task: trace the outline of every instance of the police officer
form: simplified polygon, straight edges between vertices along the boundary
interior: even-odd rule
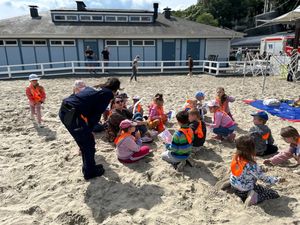
[[[106,109],[111,100],[112,100],[120,87],[120,81],[116,78],[109,78],[105,84],[99,85],[100,89],[96,89],[92,87],[87,87],[79,93],[70,96],[63,100],[59,113],[59,116],[62,122],[75,140],[81,151],[83,164],[81,169],[86,180],[96,177],[101,176],[105,170],[101,164],[96,165],[94,157],[95,155],[95,140],[92,131],[95,125],[99,122],[101,115]]]

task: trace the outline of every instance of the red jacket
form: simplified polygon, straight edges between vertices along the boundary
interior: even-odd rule
[[[39,85],[38,85],[34,87],[31,83],[26,89],[26,94],[28,98],[29,101],[35,104],[38,103],[43,103],[45,101],[46,95],[43,87]]]

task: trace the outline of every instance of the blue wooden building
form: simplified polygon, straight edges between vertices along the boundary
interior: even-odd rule
[[[37,6],[30,6],[30,14],[23,16],[0,20],[0,65],[8,65],[71,61],[85,61],[84,51],[87,46],[91,47],[101,61],[101,52],[107,45],[110,52],[110,61],[130,61],[138,54],[143,61],[186,60],[188,55],[192,55],[193,59],[207,59],[209,55],[218,55],[218,60],[229,60],[230,40],[235,37],[240,37],[241,34],[233,31],[210,26],[190,21],[172,16],[169,8],[164,9],[162,13],[158,13],[158,3],[153,3],[154,11],[142,10],[110,10],[88,9],[82,1],[77,1],[77,8],[68,10],[64,9],[53,10],[39,14]]]

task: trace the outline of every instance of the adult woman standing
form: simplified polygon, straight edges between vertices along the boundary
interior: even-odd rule
[[[63,100],[59,113],[59,117],[69,132],[74,138],[82,153],[82,159],[83,163],[82,168],[83,175],[86,180],[102,175],[105,171],[102,164],[96,165],[94,157],[95,155],[95,140],[92,131],[95,125],[99,122],[101,115],[106,109],[109,103],[114,97],[114,96],[120,87],[120,81],[116,78],[109,78],[105,84],[99,85],[100,89],[98,90],[92,87],[87,87],[79,93],[70,96]]]

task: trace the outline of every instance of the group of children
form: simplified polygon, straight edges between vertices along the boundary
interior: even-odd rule
[[[224,88],[219,87],[216,92],[216,98],[204,104],[205,94],[200,91],[196,93],[194,99],[188,99],[182,109],[176,114],[176,118],[179,128],[173,133],[171,142],[165,142],[165,150],[160,157],[167,162],[173,165],[176,169],[181,170],[187,162],[192,165],[191,153],[195,150],[199,151],[200,147],[204,145],[206,138],[207,128],[216,135],[212,138],[219,141],[227,140],[231,142],[235,141],[236,147],[236,152],[232,159],[231,166],[230,184],[235,194],[241,198],[248,205],[253,205],[268,199],[279,198],[278,192],[258,184],[256,180],[260,180],[271,185],[285,180],[281,178],[265,176],[261,168],[256,162],[256,156],[275,155],[270,158],[263,161],[264,165],[277,165],[283,163],[292,158],[294,158],[300,165],[300,137],[298,132],[294,127],[290,126],[281,129],[281,135],[285,141],[291,145],[288,149],[277,154],[278,147],[274,145],[274,141],[271,130],[266,124],[268,120],[268,113],[261,111],[251,114],[254,126],[250,128],[249,133],[236,139],[234,132],[237,127],[229,108],[229,103],[234,101],[234,98],[225,94]],[[166,129],[166,124],[170,117],[170,113],[165,113],[163,95],[158,93],[154,96],[152,101],[148,108],[149,113],[145,117],[145,111],[141,103],[141,99],[138,95],[133,97],[133,104],[127,108],[127,104],[128,96],[124,93],[115,97],[111,105],[103,119],[110,122],[110,118],[114,113],[118,113],[119,118],[124,118],[119,121],[117,132],[113,138],[116,148],[116,152],[118,160],[123,163],[133,163],[143,158],[151,152],[150,148],[142,144],[148,141],[142,137],[148,136],[152,142],[154,136],[162,132]],[[29,76],[30,84],[27,88],[26,92],[29,102],[32,117],[36,115],[38,123],[41,127],[41,104],[45,101],[46,95],[43,87],[38,84],[39,77],[33,74]],[[80,80],[75,82],[73,92],[75,94],[83,90],[86,86],[84,82]],[[208,111],[212,113],[213,123],[208,123],[204,121],[205,115]],[[125,114],[121,111],[126,110]]]

